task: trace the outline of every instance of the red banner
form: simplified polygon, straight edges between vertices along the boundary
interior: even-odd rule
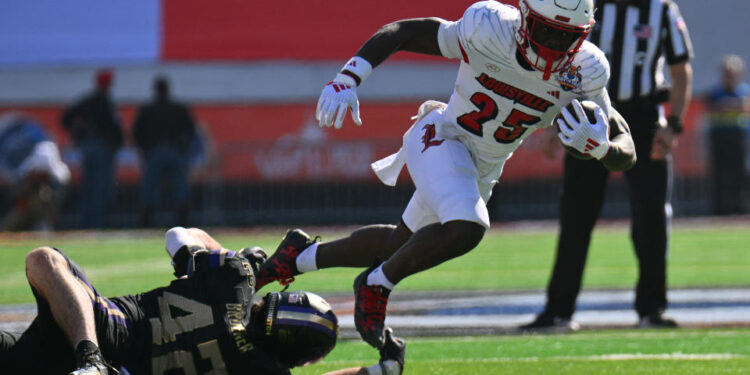
[[[209,2],[198,0],[163,0],[163,34],[162,57],[167,60],[234,60],[257,59],[295,59],[344,60],[352,56],[367,39],[383,25],[400,19],[433,16],[456,21],[474,1],[392,0],[368,1],[311,0],[265,1],[217,0]],[[414,54],[397,54],[396,58],[423,59],[427,57]]]
[[[412,123],[410,117],[414,115],[420,103],[371,104],[363,103],[361,109],[363,125],[359,128],[348,117],[342,129],[321,129],[314,118],[314,106],[310,104],[284,105],[207,105],[194,107],[194,112],[205,133],[209,159],[202,174],[211,174],[227,180],[291,181],[338,180],[353,181],[372,180],[376,178],[369,168],[370,163],[399,149],[402,135]],[[543,157],[536,134],[527,139],[505,166],[502,180],[553,178],[561,174],[561,151],[554,160]],[[680,175],[699,175],[705,172],[706,162],[704,139],[697,123],[703,112],[704,104],[695,100],[690,107],[685,128],[675,155],[675,171]],[[60,108],[50,107],[34,107],[21,109],[45,125],[56,137],[64,150],[70,145],[67,135],[59,124]],[[130,148],[122,156],[119,173],[122,182],[132,182],[138,179],[138,164],[134,149]],[[130,137],[130,125],[136,108],[129,106],[120,109],[125,127],[126,139]]]

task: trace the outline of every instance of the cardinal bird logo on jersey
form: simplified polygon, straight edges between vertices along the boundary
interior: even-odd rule
[[[436,133],[434,124],[428,124],[423,127],[425,132],[422,138],[422,141],[425,145],[422,153],[432,146],[438,146],[443,143],[444,140],[434,140]]]
[[[567,69],[560,71],[556,80],[561,87],[565,91],[580,90],[582,86],[582,76],[580,72],[581,68],[580,66],[576,66],[571,65]]]

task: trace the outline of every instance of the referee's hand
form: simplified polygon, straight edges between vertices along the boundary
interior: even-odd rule
[[[673,130],[667,127],[658,129],[654,137],[650,156],[652,160],[661,160],[665,159],[667,155],[671,154],[678,142],[678,135],[673,132]]]

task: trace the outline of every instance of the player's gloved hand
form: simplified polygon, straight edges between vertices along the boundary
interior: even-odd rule
[[[194,274],[204,266],[209,264],[209,260],[210,254],[208,250],[204,249],[200,249],[192,253],[188,260],[187,265],[186,273],[187,277],[191,277]]]
[[[333,126],[337,129],[341,128],[347,112],[351,107],[352,118],[357,125],[361,125],[362,123],[359,113],[359,103],[356,91],[356,87],[369,76],[372,71],[372,66],[369,61],[359,56],[355,56],[349,59],[332,81],[327,84],[323,89],[317,104],[316,117],[321,127],[326,126],[328,127]]]
[[[406,345],[404,340],[393,335],[393,330],[389,327],[384,330],[385,336],[385,345],[380,350],[380,366],[384,375],[399,375],[403,372],[405,360]]]
[[[573,100],[571,104],[575,112],[575,116],[568,111],[567,106],[561,110],[562,118],[558,118],[558,126],[560,130],[558,136],[561,142],[565,145],[571,147],[584,154],[590,155],[600,161],[608,152],[610,148],[609,135],[609,124],[606,115],[602,109],[597,105],[594,111],[595,122],[590,122],[587,117],[582,105],[578,100]]]
[[[257,275],[260,267],[267,259],[268,257],[267,253],[261,248],[257,246],[253,246],[255,247],[244,248],[238,252],[249,261],[255,275]]]
[[[316,114],[316,118],[319,122],[320,127],[328,127],[333,126],[337,129],[341,128],[348,109],[351,108],[352,119],[358,125],[362,124],[359,112],[359,103],[356,91],[356,85],[351,82],[343,83],[344,79],[335,80],[328,83],[323,89],[317,104]]]
[[[179,278],[188,274],[188,264],[191,260],[194,254],[199,251],[206,251],[206,249],[202,247],[196,246],[190,246],[184,245],[176,252],[172,260],[172,264],[174,269],[174,275]]]

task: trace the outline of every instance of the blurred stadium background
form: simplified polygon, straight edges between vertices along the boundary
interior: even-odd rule
[[[150,97],[151,80],[159,73],[170,77],[176,98],[191,104],[205,136],[207,153],[194,164],[190,225],[245,226],[272,224],[346,224],[397,220],[412,191],[407,175],[396,189],[381,186],[369,168],[369,163],[396,150],[420,102],[430,98],[447,100],[454,85],[456,62],[400,52],[378,69],[360,90],[364,127],[356,127],[349,119],[341,131],[319,129],[314,119],[315,102],[323,85],[379,26],[401,18],[429,16],[457,19],[472,1],[409,1],[349,2],[328,0],[265,2],[175,0],[111,2],[80,0],[70,2],[5,0],[0,17],[0,112],[15,110],[30,114],[54,134],[74,175],[74,187],[64,202],[58,228],[75,227],[76,187],[80,177],[80,156],[58,122],[62,108],[91,88],[95,69],[111,66],[115,74],[113,92],[128,138],[135,108]],[[675,159],[674,214],[679,217],[710,214],[704,110],[701,93],[717,80],[717,67],[722,55],[732,52],[750,60],[745,15],[750,14],[750,1],[722,0],[716,7],[701,0],[682,0],[678,3],[689,27],[696,52],[693,100]],[[533,136],[509,162],[490,204],[493,222],[555,218],[560,188],[561,160],[544,159]],[[131,139],[126,139],[126,146],[117,154],[117,203],[108,220],[114,228],[137,226],[139,161]],[[603,217],[616,218],[628,216],[627,191],[619,175],[611,181]]]
[[[230,0],[157,0],[101,1],[3,0],[0,15],[0,114],[17,110],[31,115],[54,135],[73,174],[73,187],[66,195],[57,228],[75,229],[82,158],[59,122],[63,108],[92,88],[95,70],[104,67],[114,70],[113,98],[123,121],[126,144],[117,155],[116,203],[106,219],[112,229],[138,226],[140,163],[130,132],[136,108],[151,97],[152,78],[165,74],[171,81],[175,98],[191,104],[204,136],[205,153],[194,160],[190,225],[233,227],[311,225],[328,239],[341,236],[353,224],[397,221],[413,189],[406,173],[396,189],[379,184],[368,163],[397,150],[419,104],[426,99],[448,100],[454,84],[457,62],[400,52],[379,67],[359,90],[364,126],[358,128],[348,119],[342,130],[319,129],[313,115],[320,90],[379,26],[401,18],[431,16],[457,20],[472,1],[383,1],[297,0],[270,2]],[[428,374],[655,374],[745,374],[750,366],[747,323],[748,291],[747,215],[709,225],[702,219],[681,221],[673,238],[670,262],[671,310],[688,328],[675,331],[584,331],[575,335],[527,336],[508,335],[440,338],[414,338],[406,323],[396,328],[409,335],[409,373]],[[543,157],[536,136],[531,136],[508,163],[490,203],[491,220],[500,224],[472,254],[406,280],[388,313],[399,319],[413,313],[410,299],[422,292],[453,304],[465,303],[455,292],[481,299],[479,316],[493,322],[492,313],[511,316],[493,331],[482,326],[473,333],[501,332],[530,319],[541,307],[544,287],[553,261],[556,231],[552,220],[541,224],[522,222],[557,218],[562,156],[552,160]],[[23,275],[23,259],[28,250],[49,240],[82,264],[98,289],[106,295],[130,293],[166,283],[172,278],[163,250],[163,231],[123,231],[94,232],[60,231],[54,235],[0,234],[0,329],[11,325],[21,331],[34,315],[33,298]],[[718,65],[723,55],[734,52],[750,62],[747,19],[750,0],[677,0],[695,44],[694,95],[675,159],[674,215],[683,219],[711,215],[706,128],[702,95],[718,78]],[[584,287],[596,296],[610,288],[622,298],[607,305],[582,297],[580,318],[587,327],[601,328],[597,321],[618,312],[625,317],[604,326],[631,327],[636,321],[628,302],[636,268],[625,226],[596,231]],[[336,268],[301,277],[292,287],[324,293],[342,315],[343,337],[354,338],[350,284],[358,270]],[[360,341],[343,341],[324,363],[295,371],[296,375],[375,362],[377,354]],[[237,231],[218,230],[217,237],[229,248],[247,247],[247,237],[268,249],[275,248],[282,231],[274,227]],[[609,183],[603,217],[626,218],[629,214],[627,190],[621,175],[615,174]],[[169,227],[171,215],[164,211],[155,221],[156,226]],[[696,287],[700,301],[681,300]],[[738,308],[740,319],[719,308]],[[400,300],[409,300],[408,308],[398,310]],[[0,189],[0,200],[9,198],[5,187]],[[507,302],[524,296],[522,305]]]

